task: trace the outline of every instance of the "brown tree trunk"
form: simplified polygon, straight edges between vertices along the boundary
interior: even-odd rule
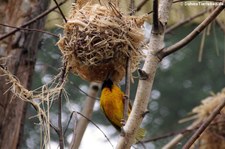
[[[21,30],[12,36],[9,37],[0,42],[0,64],[3,65],[19,79],[22,85],[23,85],[27,88],[31,87],[32,76],[36,59],[39,41],[42,34],[38,32],[24,31]],[[10,91],[6,92],[9,88],[11,84],[6,84],[7,80],[2,76],[0,76],[0,149],[12,149],[19,148],[19,142],[22,137],[23,127],[23,120],[25,115],[26,107],[25,103],[19,99],[14,97]],[[49,4],[49,0],[9,0],[7,1],[1,1],[0,6],[0,21],[1,23],[13,26],[19,26],[38,15],[47,9]],[[44,17],[43,19],[38,20],[26,28],[43,29],[44,25]],[[12,30],[11,28],[1,27],[0,32],[0,36]]]

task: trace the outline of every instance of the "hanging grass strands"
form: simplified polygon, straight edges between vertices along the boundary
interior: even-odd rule
[[[224,140],[225,134],[225,109],[224,107],[211,123],[211,125],[205,130],[192,147],[193,148],[195,148],[195,146],[198,146],[199,149],[221,149],[225,148],[225,138]],[[195,119],[194,123],[201,123],[205,121],[210,115],[217,106],[221,104],[221,103],[225,98],[225,88],[220,92],[215,95],[211,96],[210,96],[205,99],[202,100],[202,104],[196,107],[192,110],[192,113],[195,114],[192,118]]]

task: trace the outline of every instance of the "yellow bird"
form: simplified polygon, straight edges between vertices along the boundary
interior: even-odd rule
[[[121,131],[122,124],[121,122],[123,118],[124,102],[123,97],[124,99],[124,94],[118,86],[113,83],[111,79],[108,79],[103,82],[101,94],[100,99],[100,105],[102,110],[107,118],[115,128],[119,131]],[[136,141],[139,141],[144,138],[145,134],[145,130],[143,128],[139,128],[139,129],[136,135],[135,134]],[[131,109],[131,103],[129,106],[128,112],[128,116],[129,116]]]

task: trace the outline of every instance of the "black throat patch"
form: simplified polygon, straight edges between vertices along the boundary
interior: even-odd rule
[[[102,89],[101,90],[103,90],[103,88],[107,87],[108,88],[111,90],[113,85],[113,83],[111,79],[108,79],[104,81],[102,85]]]

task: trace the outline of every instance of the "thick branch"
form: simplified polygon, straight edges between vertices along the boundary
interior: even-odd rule
[[[100,84],[95,83],[91,83],[89,88],[88,95],[91,95],[91,97],[89,96],[85,99],[85,103],[83,109],[81,113],[84,115],[85,115],[85,117],[81,117],[78,122],[76,126],[75,124],[74,127],[73,137],[72,141],[70,145],[70,149],[78,149],[80,145],[81,141],[83,137],[83,135],[89,122],[88,119],[92,119],[91,118],[93,112],[93,108],[95,103],[95,98],[91,98],[94,97],[96,97],[99,89],[100,88]]]
[[[120,138],[116,147],[116,149],[129,149],[131,146],[135,138],[135,135],[143,119],[143,115],[145,112],[147,108],[152,87],[157,67],[160,61],[155,54],[156,53],[162,48],[161,45],[163,45],[164,35],[165,34],[156,34],[151,33],[151,39],[150,41],[148,54],[145,62],[143,68],[143,70],[148,76],[146,80],[139,80],[139,82],[135,99],[132,110],[129,117],[127,122],[124,128],[125,135],[120,137]],[[169,13],[168,13],[172,3],[172,0],[162,0],[160,1],[159,10],[159,15],[163,21],[159,20],[164,23],[163,24],[167,21]]]
[[[184,38],[175,44],[167,48],[162,49],[162,50],[159,54],[160,59],[170,54],[175,52],[183,47],[193,40],[198,34],[200,34],[203,29],[205,29],[206,26],[210,23],[221,13],[225,6],[225,4],[223,5],[217,6],[217,8],[197,27],[188,35]],[[224,4],[225,0],[223,2]]]

